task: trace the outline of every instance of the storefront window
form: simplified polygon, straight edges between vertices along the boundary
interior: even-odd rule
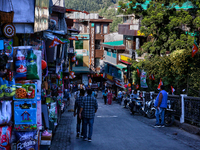
[[[83,40],[78,40],[80,41],[75,41],[75,49],[83,49]]]
[[[121,79],[121,72],[123,71],[119,70],[118,71],[117,78]]]
[[[108,51],[107,50],[107,55],[111,57],[111,55],[112,53]]]
[[[116,58],[116,53],[112,53],[113,58]]]
[[[133,45],[133,41],[131,40],[127,40],[126,38],[126,49],[132,49]]]

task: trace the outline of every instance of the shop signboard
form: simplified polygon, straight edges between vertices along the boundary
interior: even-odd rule
[[[91,37],[91,46],[90,51],[91,49],[90,58],[90,66],[91,70],[95,72],[95,67],[94,69],[95,61],[94,59],[95,55],[94,57],[95,49],[95,36],[94,38],[95,34],[94,36],[95,31],[94,24],[93,22],[91,25],[91,35],[90,33]]]
[[[123,85],[124,85],[123,81],[115,78],[115,82],[116,86],[121,87],[119,88],[124,88]]]
[[[35,13],[34,28],[34,32],[38,32],[43,31],[48,29],[48,25],[49,11],[49,0],[36,0],[35,3]]]
[[[110,81],[114,81],[113,78],[114,77],[108,74],[105,74],[105,78],[109,80]]]
[[[120,56],[120,61],[127,64],[132,64],[129,62],[131,59],[131,58],[123,55]]]
[[[75,54],[83,56],[88,56],[88,51],[85,49],[79,49],[74,51],[77,53]]]
[[[142,72],[140,76],[140,84],[142,88],[148,88],[148,86],[146,80],[146,71],[145,73],[143,69]]]

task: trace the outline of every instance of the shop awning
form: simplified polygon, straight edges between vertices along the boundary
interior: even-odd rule
[[[114,85],[114,82],[108,81],[107,79],[106,83],[112,85]]]
[[[72,71],[76,73],[74,74],[79,73],[90,73],[90,69],[87,67],[72,67]]]
[[[117,66],[116,64],[117,68],[123,69],[128,67],[126,66],[128,65],[125,65],[121,63],[120,62]]]
[[[119,40],[121,41],[106,42],[101,44],[105,47],[115,49],[125,49],[125,45],[123,44],[123,40]]]

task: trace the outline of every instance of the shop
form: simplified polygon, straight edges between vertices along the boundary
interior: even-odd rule
[[[8,1],[8,5],[2,7],[6,8],[9,6],[16,6],[9,11],[1,10],[0,15],[0,30],[6,31],[1,33],[0,34],[0,132],[0,149],[5,150],[16,150],[20,149],[23,150],[32,149],[36,150],[40,149],[44,150],[49,148],[51,144],[51,139],[55,132],[56,126],[60,123],[61,114],[64,110],[65,106],[64,97],[64,87],[65,79],[63,75],[63,68],[64,62],[68,61],[67,52],[67,45],[69,41],[65,39],[65,32],[59,31],[53,32],[48,28],[49,8],[49,1],[47,0],[40,6],[39,0],[34,4],[34,1],[30,1],[25,4],[31,7],[24,7],[24,10],[18,10],[19,4],[21,9],[25,1]],[[42,18],[40,18],[38,8],[43,8]],[[2,19],[2,15],[7,16]],[[19,15],[23,14],[23,18]],[[55,7],[51,9],[54,11]]]

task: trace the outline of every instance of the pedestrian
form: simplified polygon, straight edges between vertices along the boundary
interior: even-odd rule
[[[81,124],[82,122],[81,137],[83,137],[83,115],[81,119],[79,116],[80,108],[81,108],[81,104],[83,100],[85,92],[82,88],[80,91],[80,96],[76,98],[74,108],[74,118],[77,114],[77,125],[76,130],[77,128],[77,133],[76,137],[79,138],[80,134],[80,130]]]
[[[111,90],[110,90],[107,95],[108,103],[110,106],[112,103],[112,95],[113,97]]]
[[[103,95],[104,103],[106,106],[107,100],[107,91],[106,89],[104,93],[103,91]]]
[[[155,112],[156,119],[156,123],[154,127],[165,127],[164,122],[165,116],[164,118],[165,112],[166,107],[167,109],[167,103],[168,95],[166,91],[163,89],[165,89],[164,85],[161,85],[160,90],[161,88],[161,90],[158,95],[155,102],[154,106],[156,107],[156,114]],[[160,115],[161,117],[161,124],[160,121]]]
[[[83,115],[84,121],[83,122],[84,127],[83,125],[84,131],[83,129],[84,140],[87,140],[87,137],[88,137],[88,140],[90,143],[92,140],[93,126],[95,113],[96,113],[98,108],[98,104],[96,98],[91,96],[92,92],[92,90],[90,89],[88,89],[87,92],[88,95],[85,97],[84,98],[82,102],[81,107],[79,114],[80,119]],[[87,127],[89,124],[89,132],[88,136],[87,135]],[[83,111],[83,114],[82,113]]]

